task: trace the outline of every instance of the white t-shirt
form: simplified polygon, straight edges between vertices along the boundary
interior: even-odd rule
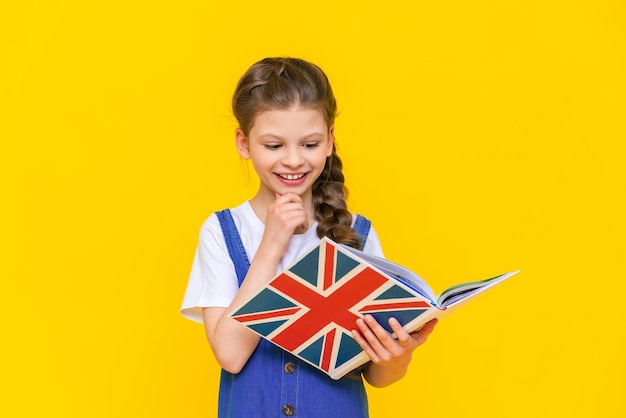
[[[216,214],[212,214],[204,223],[201,228],[199,239],[186,291],[180,312],[186,317],[199,322],[203,322],[202,313],[202,307],[228,307],[234,298],[239,288],[236,272],[227,249],[223,233]],[[264,230],[264,225],[256,215],[247,200],[238,207],[230,210],[250,262],[253,259],[260,244]],[[305,233],[293,235],[286,253],[281,260],[276,271],[277,275],[293,264],[310,249],[320,241],[316,234],[317,221]],[[382,257],[383,253],[376,232],[371,227],[364,251],[371,254]]]

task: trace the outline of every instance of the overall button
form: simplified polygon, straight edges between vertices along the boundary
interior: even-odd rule
[[[295,364],[292,362],[287,362],[284,366],[284,371],[289,374],[291,374],[295,372]]]
[[[294,413],[294,409],[293,405],[289,404],[285,404],[282,409],[284,415],[287,416],[292,416]]]

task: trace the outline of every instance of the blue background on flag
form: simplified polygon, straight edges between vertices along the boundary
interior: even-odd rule
[[[290,271],[304,280],[315,286],[317,285],[318,272],[319,264],[319,255],[320,249],[321,248],[317,247],[304,257],[297,263],[289,269]]]
[[[413,299],[415,296],[401,287],[396,285],[394,285],[374,299],[377,300],[392,299],[409,298]]]
[[[287,321],[287,319],[283,320],[253,324],[248,325],[249,329],[250,328],[261,335],[266,336],[278,328]]]
[[[235,316],[258,313],[260,312],[297,307],[297,305],[282,296],[271,290],[266,288],[264,289],[257,295],[232,315]]]
[[[319,366],[321,357],[321,353],[323,348],[323,344],[325,336],[323,336],[311,344],[306,348],[297,354],[307,360]]]
[[[334,282],[337,282],[356,267],[359,265],[358,261],[346,255],[341,252],[337,251],[336,264],[336,273],[334,278]]]

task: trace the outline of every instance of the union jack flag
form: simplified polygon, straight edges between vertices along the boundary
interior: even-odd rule
[[[337,379],[369,360],[350,332],[356,328],[356,319],[370,313],[388,332],[392,332],[387,321],[392,316],[406,326],[415,323],[418,317],[433,307],[415,291],[380,271],[326,237],[320,243],[293,265],[270,281],[266,287],[234,313],[231,316],[263,337],[323,371],[333,378]]]

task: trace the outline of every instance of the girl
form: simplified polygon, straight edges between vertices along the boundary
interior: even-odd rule
[[[305,417],[368,417],[363,377],[375,387],[386,386],[400,379],[405,374],[414,349],[425,342],[435,324],[434,320],[416,333],[408,334],[394,318],[389,321],[398,338],[394,339],[370,316],[357,320],[352,334],[372,361],[339,380],[335,380],[265,340],[228,316],[234,307],[241,305],[278,273],[291,265],[322,237],[327,236],[337,242],[359,248],[365,240],[364,251],[383,256],[375,230],[361,229],[361,236],[353,227],[354,216],[346,209],[344,180],[341,161],[336,152],[334,133],[336,102],[326,75],[314,64],[295,58],[266,58],[252,65],[239,81],[232,100],[233,111],[239,125],[235,132],[236,147],[242,158],[251,160],[260,181],[259,190],[252,199],[231,210],[211,215],[202,227],[198,245],[182,307],[183,316],[203,322],[211,348],[222,369],[218,411],[219,417],[262,417],[279,415]]]

